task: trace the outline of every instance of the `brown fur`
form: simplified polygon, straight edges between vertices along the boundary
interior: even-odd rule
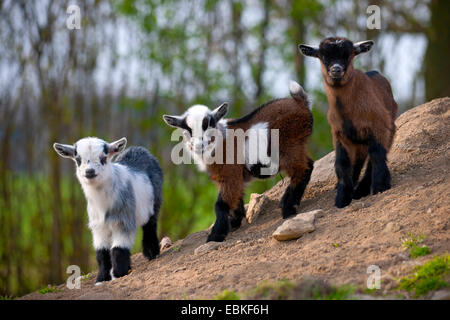
[[[342,127],[344,119],[351,120],[358,134],[362,138],[366,140],[371,133],[379,143],[389,152],[396,130],[394,122],[398,111],[398,107],[393,97],[390,85],[386,78],[379,74],[370,77],[360,71],[355,69],[350,65],[346,74],[348,78],[346,82],[343,86],[337,86],[333,87],[329,85],[329,76],[322,66],[322,73],[324,80],[325,91],[329,102],[328,121],[331,127],[334,145],[336,148],[336,142],[340,142],[347,151],[353,164],[356,157],[360,157],[365,158],[367,154],[367,145],[356,144],[349,140],[343,133]],[[342,102],[340,106],[337,106],[338,99]]]
[[[245,131],[255,124],[261,122],[268,122],[268,129],[279,129],[279,144],[280,150],[279,161],[279,167],[280,171],[284,171],[291,179],[291,185],[294,186],[299,183],[307,170],[309,157],[306,147],[308,139],[312,132],[313,119],[310,111],[306,105],[305,101],[299,98],[286,98],[284,99],[274,100],[261,108],[249,119],[245,121],[234,120],[228,119],[228,129],[241,129]],[[207,166],[207,171],[212,179],[218,187],[224,201],[226,201],[232,210],[236,209],[244,192],[244,183],[249,181],[253,178],[250,173],[245,164],[226,164],[224,158],[224,164],[213,164]],[[235,163],[237,163],[237,143],[235,138]],[[226,141],[224,138],[224,152]]]
[[[366,73],[354,69],[353,60],[356,55],[369,51],[374,44],[371,40],[362,41],[355,44],[346,38],[338,37],[331,37],[323,40],[318,47],[302,44],[298,46],[303,55],[319,58],[324,85],[330,108],[327,116],[332,132],[334,148],[336,152],[335,169],[338,180],[335,204],[339,209],[348,205],[351,201],[368,195],[386,191],[391,188],[391,177],[387,163],[387,154],[391,147],[396,130],[394,122],[398,111],[398,107],[394,99],[390,85],[386,78],[374,70]],[[359,182],[359,176],[367,158],[369,158],[363,178]]]

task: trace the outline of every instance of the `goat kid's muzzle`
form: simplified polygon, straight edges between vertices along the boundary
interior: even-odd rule
[[[92,169],[88,169],[87,171],[86,169],[85,176],[88,179],[92,179],[96,177],[98,175],[94,172],[96,171]]]
[[[334,80],[341,80],[344,75],[344,68],[341,66],[337,64],[335,64],[331,67],[330,68],[328,73],[330,77]]]

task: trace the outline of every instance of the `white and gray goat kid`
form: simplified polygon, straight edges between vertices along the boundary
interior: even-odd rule
[[[87,210],[89,218],[89,227],[92,233],[98,268],[97,284],[98,283],[127,275],[131,267],[130,250],[133,245],[138,226],[143,228],[143,255],[150,260],[156,257],[160,251],[157,235],[157,218],[162,200],[162,184],[163,178],[162,171],[156,158],[146,148],[133,146],[124,151],[127,141],[125,137],[110,144],[96,137],[88,137],[78,141],[73,145],[56,143],[52,146],[60,156],[72,159],[76,164],[76,175],[81,185],[87,200]]]

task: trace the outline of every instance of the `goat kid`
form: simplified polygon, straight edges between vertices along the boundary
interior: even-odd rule
[[[391,147],[396,129],[394,121],[397,115],[398,107],[394,99],[390,84],[386,78],[376,71],[363,72],[353,68],[353,58],[361,53],[369,51],[373,45],[373,41],[363,41],[354,44],[346,38],[325,38],[318,47],[300,44],[299,49],[303,55],[319,58],[325,91],[329,102],[328,121],[331,127],[334,147],[336,152],[335,170],[338,180],[335,204],[339,209],[346,206],[354,199],[385,191],[391,188],[391,176],[386,163],[387,154]],[[364,176],[358,184],[359,176],[368,156],[369,158]]]
[[[110,143],[97,138],[82,138],[73,145],[56,143],[52,146],[61,157],[72,159],[76,164],[76,175],[81,185],[87,200],[87,210],[89,218],[89,227],[92,233],[98,268],[97,284],[115,278],[127,275],[131,268],[130,255],[130,249],[134,243],[137,227],[143,226],[143,255],[150,260],[156,257],[160,251],[157,235],[157,218],[162,200],[162,185],[163,175],[157,160],[144,147],[131,147],[124,151],[127,142],[126,138]],[[117,156],[113,162],[113,156]]]
[[[266,103],[251,113],[239,119],[223,119],[228,110],[226,102],[214,110],[202,105],[195,105],[191,107],[181,116],[167,115],[162,116],[168,125],[185,130],[184,135],[184,143],[193,158],[198,160],[198,166],[201,171],[206,171],[219,189],[219,194],[215,205],[216,221],[206,241],[223,241],[230,229],[234,230],[240,227],[241,221],[245,214],[243,199],[245,184],[253,178],[268,178],[283,170],[290,178],[290,184],[287,188],[280,203],[283,219],[296,214],[296,208],[299,204],[310,178],[313,167],[313,160],[308,156],[307,147],[307,142],[312,132],[313,120],[310,103],[306,94],[301,86],[293,81],[290,86],[291,98],[279,99]],[[257,131],[259,150],[264,149],[265,156],[251,154],[247,149],[256,150],[250,144],[247,136],[244,144],[238,139],[236,133],[240,131],[247,133],[253,130]],[[278,130],[278,150],[272,150],[271,132],[274,128]],[[220,148],[222,153],[220,161],[210,162],[208,158],[215,155]],[[227,146],[234,146],[233,162],[226,161],[229,157]],[[264,169],[271,168],[274,160],[278,161],[277,170],[268,174]],[[221,134],[212,136],[208,133],[212,130],[218,130]],[[244,162],[238,161],[239,155],[244,155]],[[248,160],[257,159],[256,163]],[[262,160],[270,158],[267,162]],[[278,159],[273,154],[277,153]]]

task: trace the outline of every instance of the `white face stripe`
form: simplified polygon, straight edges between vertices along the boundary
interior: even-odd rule
[[[207,107],[203,105],[194,105],[187,110],[184,115],[185,115],[186,123],[192,131],[192,136],[195,137],[199,137],[203,136],[202,124],[204,118],[211,115],[212,111]]]
[[[96,161],[100,162],[100,156],[104,154],[104,144],[108,145],[108,143],[101,139],[93,137],[84,138],[79,140],[76,144],[76,151],[79,156],[84,160]]]
[[[75,160],[80,159],[81,163],[76,165],[76,171],[78,179],[82,183],[96,183],[104,179],[108,174],[108,163],[102,164],[100,158],[106,156],[104,152],[104,144],[108,145],[108,143],[101,139],[93,137],[89,137],[78,140],[75,145],[76,149],[76,153]],[[86,178],[86,170],[94,170],[97,176],[91,180]]]
[[[205,147],[208,145],[209,141],[208,137],[206,136],[202,126],[203,126],[203,122],[206,117],[212,117],[212,111],[207,107],[203,105],[194,105],[187,110],[184,115],[186,120],[186,123],[191,130],[191,136],[188,143],[192,148],[192,152],[202,153]]]

